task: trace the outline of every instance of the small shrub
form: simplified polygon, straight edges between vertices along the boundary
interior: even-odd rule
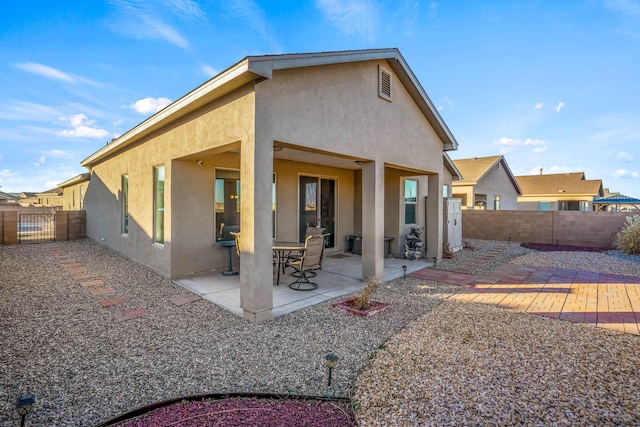
[[[619,231],[616,237],[615,244],[616,248],[628,254],[640,254],[640,215],[635,215],[632,217],[626,217],[626,223],[620,232]]]
[[[370,309],[376,305],[371,299],[372,296],[377,289],[380,284],[380,279],[375,277],[370,277],[365,287],[359,296],[355,298],[351,304],[355,308],[359,310],[365,311]]]

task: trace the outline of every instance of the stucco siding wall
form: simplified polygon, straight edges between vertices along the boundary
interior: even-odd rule
[[[85,197],[85,209],[87,213],[87,236],[105,244],[167,276],[173,276],[170,266],[172,240],[176,235],[172,230],[172,191],[177,187],[172,184],[173,160],[182,158],[196,162],[198,158],[223,150],[225,146],[253,139],[254,98],[252,87],[245,87],[195,111],[164,128],[144,138],[139,142],[112,157],[93,166],[90,186]],[[153,244],[153,166],[165,165],[165,244]],[[121,181],[124,174],[129,175],[129,235],[122,235],[122,204]],[[180,173],[187,173],[188,169],[178,167]],[[191,184],[183,190],[189,191]]]
[[[462,210],[463,238],[469,238],[493,240],[511,240],[516,242],[537,243],[611,248],[617,233],[622,229],[628,214],[616,212],[545,211],[470,211]]]
[[[272,131],[270,140],[302,145],[324,151],[372,160],[379,159],[387,164],[398,165],[420,171],[429,171],[440,173],[442,169],[442,144],[432,128],[394,74],[392,80],[393,103],[378,97],[378,66],[380,65],[393,74],[387,62],[366,62],[275,71],[273,79],[264,81],[256,86],[258,128],[266,132]]]
[[[487,198],[487,210],[494,210],[494,204],[495,196],[500,196],[500,210],[517,210],[517,193],[505,170],[501,167],[497,168],[494,167],[478,184],[476,187],[476,193],[486,194]]]
[[[68,186],[63,189],[63,202],[62,206],[64,210],[68,210],[70,211],[77,210],[81,210],[83,207],[83,203],[81,203],[81,193],[80,189],[82,188],[83,195],[85,195],[88,187],[89,181],[84,182]]]

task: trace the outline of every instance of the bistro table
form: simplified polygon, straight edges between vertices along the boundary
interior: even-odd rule
[[[304,243],[296,242],[274,242],[272,247],[274,255],[277,259],[277,278],[276,285],[279,286],[280,275],[280,271],[282,268],[283,273],[286,266],[286,262],[288,258],[292,252],[302,252],[306,249]]]

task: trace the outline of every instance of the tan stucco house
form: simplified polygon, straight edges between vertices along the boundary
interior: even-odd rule
[[[523,193],[518,198],[518,210],[540,210],[544,211],[553,210],[594,211],[594,200],[604,196],[602,180],[586,180],[584,172],[575,172],[573,173],[528,175],[515,177]]]
[[[173,279],[204,271],[225,271],[228,250],[215,244],[225,226],[239,227],[242,237],[240,264],[241,305],[245,317],[257,321],[270,318],[273,305],[272,241],[301,241],[308,226],[323,226],[329,234],[327,251],[345,251],[348,235],[362,234],[362,278],[382,277],[385,236],[393,238],[391,252],[398,256],[409,224],[423,225],[428,258],[441,257],[442,239],[443,186],[449,185],[456,169],[445,160],[444,152],[457,149],[457,142],[398,50],[394,49],[366,50],[246,57],[89,156],[82,163],[92,174],[83,204],[87,214],[87,235]]]
[[[453,196],[462,200],[462,208],[474,210],[517,210],[517,198],[522,192],[504,157],[498,154],[498,156],[480,157],[452,160],[462,176],[462,180],[452,182]]]
[[[90,173],[84,173],[75,176],[57,185],[62,189],[62,206],[63,210],[84,210],[84,199],[90,180]]]

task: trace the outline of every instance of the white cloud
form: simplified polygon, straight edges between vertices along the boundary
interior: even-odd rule
[[[262,39],[268,43],[273,53],[277,53],[282,52],[282,49],[276,40],[273,35],[275,33],[269,24],[265,13],[254,0],[230,0],[226,2],[223,2],[228,11],[234,16],[247,22],[252,29],[260,35]]]
[[[0,119],[6,120],[31,121],[49,121],[57,119],[62,113],[61,111],[54,107],[28,102],[19,101],[11,101],[0,105]]]
[[[69,159],[73,157],[71,154],[65,151],[56,149],[52,149],[54,150],[49,150],[44,153],[47,156],[52,158],[65,159]]]
[[[30,62],[25,63],[20,63],[16,64],[16,67],[24,71],[47,78],[54,80],[62,81],[68,83],[72,83],[74,84],[78,82],[70,75],[66,73],[51,67],[41,64]]]
[[[102,83],[80,76],[70,74],[46,65],[30,62],[25,63],[20,63],[16,64],[16,67],[31,74],[38,75],[53,80],[74,84],[85,83],[97,87],[103,87]]]
[[[542,109],[544,106],[544,104],[542,103],[538,103],[533,107],[536,109]]]
[[[560,112],[563,107],[565,106],[565,103],[561,101],[559,101],[559,102],[555,109],[558,112]]]
[[[109,3],[113,5],[117,9],[114,14],[115,18],[108,26],[114,31],[132,38],[147,39],[157,39],[164,40],[187,51],[190,47],[189,41],[175,29],[164,21],[158,14],[160,11],[156,4],[152,5],[148,5],[141,1],[137,0],[109,0]],[[170,3],[175,6],[178,2]],[[177,9],[174,6],[174,13]],[[178,9],[183,6],[177,6]]]
[[[545,145],[546,143],[545,141],[537,139],[533,139],[527,138],[524,142],[523,144],[526,146],[535,145],[533,146]]]
[[[202,66],[201,64],[201,69],[204,74],[209,77],[212,77],[218,74],[218,71],[216,70],[212,67],[208,65],[204,64]]]
[[[173,13],[183,19],[188,20],[200,20],[205,18],[205,14],[197,2],[190,0],[165,0],[164,2]]]
[[[528,138],[524,140],[502,137],[495,141],[494,144],[500,147],[500,154],[507,154],[513,152],[516,148],[521,146],[525,147],[534,146],[533,153],[541,153],[547,151],[546,141],[537,139]]]
[[[44,156],[40,156],[36,161],[29,163],[34,167],[38,167],[44,165],[46,162],[46,157]]]
[[[611,174],[612,177],[617,178],[638,178],[640,175],[637,171],[631,171],[624,169],[618,169]]]
[[[619,160],[626,161],[628,162],[633,161],[633,157],[631,154],[624,152],[618,152],[616,156],[617,159]]]
[[[373,40],[376,35],[376,24],[378,13],[378,6],[377,2],[368,0],[317,0],[316,5],[324,14],[339,30],[348,35],[356,34],[367,40]]]
[[[59,118],[62,120],[67,122],[71,129],[67,129],[57,132],[57,135],[63,137],[89,138],[96,139],[108,138],[109,132],[103,129],[92,127],[94,121],[89,119],[83,114],[77,114],[72,116]]]
[[[147,115],[148,114],[154,114],[161,110],[173,102],[170,99],[162,97],[158,98],[146,97],[148,98],[141,99],[130,105],[130,108],[141,114]]]

